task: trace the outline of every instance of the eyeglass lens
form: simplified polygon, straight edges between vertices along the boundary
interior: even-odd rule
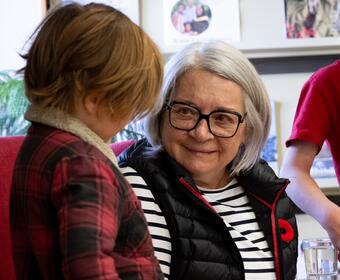
[[[190,130],[194,129],[202,118],[206,119],[208,121],[208,125],[210,132],[216,136],[223,137],[232,137],[236,132],[238,128],[240,121],[240,116],[234,113],[225,112],[221,111],[216,111],[211,113],[207,115],[203,115],[198,109],[188,105],[179,103],[173,103],[170,107],[170,124],[174,127],[178,129],[185,130]]]

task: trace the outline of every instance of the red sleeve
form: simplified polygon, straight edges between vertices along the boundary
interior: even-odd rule
[[[66,279],[117,279],[118,275],[115,266],[114,260],[111,254],[114,247],[119,225],[119,218],[122,207],[120,206],[121,200],[117,181],[111,168],[101,161],[95,158],[77,157],[61,161],[56,168],[52,192],[52,199],[58,211],[60,243],[62,258],[62,267],[64,275]]]
[[[288,147],[293,140],[301,140],[317,144],[320,150],[324,141],[328,134],[330,127],[330,114],[327,103],[329,102],[327,96],[327,89],[323,87],[316,77],[312,76],[310,80],[306,82],[302,90],[297,107],[291,134],[285,145]]]

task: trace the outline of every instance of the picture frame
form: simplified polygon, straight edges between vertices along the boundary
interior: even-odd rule
[[[140,0],[74,0],[74,2],[82,4],[95,3],[102,3],[113,7],[119,10],[130,18],[135,24],[140,25]],[[50,1],[57,2],[68,2],[68,0],[52,0]]]
[[[292,40],[298,40],[306,38],[340,37],[340,2],[337,0],[312,0],[306,1],[284,0],[285,6],[285,15],[286,37]]]
[[[233,0],[163,0],[163,49],[168,50],[176,51],[185,45],[197,41],[201,41],[214,39],[217,40],[223,40],[227,42],[235,42],[240,41],[240,21],[239,0]]]

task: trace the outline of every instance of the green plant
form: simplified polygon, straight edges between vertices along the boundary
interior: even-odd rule
[[[0,136],[19,135],[25,135],[29,124],[24,118],[24,114],[29,103],[28,102],[24,94],[24,87],[22,77],[16,75],[14,71],[0,71]]]

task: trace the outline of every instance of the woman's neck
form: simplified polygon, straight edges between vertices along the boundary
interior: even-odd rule
[[[205,188],[210,189],[217,189],[225,187],[231,180],[231,179],[227,171],[224,172],[217,175],[216,174],[212,176],[206,175],[202,176],[202,175],[195,176],[193,175],[194,182],[198,185]]]

